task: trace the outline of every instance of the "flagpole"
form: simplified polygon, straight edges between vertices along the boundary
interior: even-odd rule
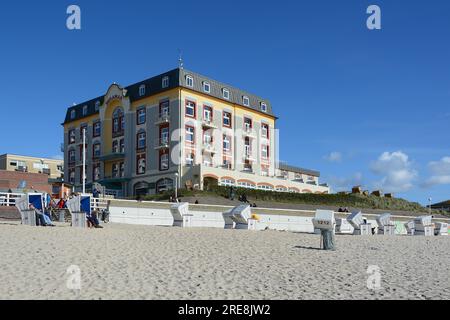
[[[86,192],[86,184],[85,186],[86,178],[86,139],[86,128],[83,128],[83,147],[82,145],[83,151],[83,159],[82,178],[82,191],[84,195]]]

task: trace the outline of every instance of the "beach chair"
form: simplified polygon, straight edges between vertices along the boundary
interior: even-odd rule
[[[395,226],[391,220],[391,214],[389,213],[385,213],[380,215],[376,218],[376,221],[378,225],[378,234],[385,235],[395,235]]]
[[[319,230],[321,235],[320,247],[324,250],[335,250],[335,240],[334,235],[336,222],[334,216],[334,211],[330,210],[316,210],[315,216],[312,220],[313,224],[315,230]]]
[[[236,229],[257,230],[258,218],[254,215],[252,215],[251,209],[250,205],[241,205],[236,207],[235,207],[229,211],[223,214],[224,216],[232,220],[234,224],[234,228]]]
[[[410,222],[406,222],[404,225],[408,235],[414,235],[415,233],[415,226],[414,221],[408,221]]]
[[[353,226],[346,220],[348,219],[340,218],[336,218],[336,222],[335,233],[338,234],[353,234],[354,230]]]
[[[39,226],[39,219],[35,216],[38,214],[44,214],[44,198],[43,200],[44,195],[41,193],[29,193],[22,196],[16,200],[15,205],[19,212],[21,216],[21,221],[23,225],[35,226]],[[31,204],[35,209],[29,209]]]
[[[87,219],[87,215],[91,215],[91,199],[89,195],[80,195],[67,200],[66,205],[69,212],[71,216],[72,227],[83,228],[88,227]]]
[[[435,225],[434,234],[437,236],[448,236],[448,223],[438,222],[437,222],[433,225]]]
[[[192,216],[189,212],[189,203],[185,202],[183,203],[178,203],[174,204],[170,207],[170,211],[174,219],[173,226],[182,227],[189,227],[191,226]]]
[[[358,212],[354,212],[350,214],[347,218],[347,221],[353,226],[354,230],[353,234],[356,235],[371,235],[372,233],[372,226],[370,223],[366,223],[363,216],[361,212],[360,211]]]
[[[428,216],[419,216],[414,219],[415,231],[414,235],[433,236],[434,234],[434,226],[432,222],[432,216],[430,215]]]
[[[231,209],[222,213],[223,218],[225,223],[224,228],[227,229],[233,229],[235,227],[235,223],[234,222],[231,218],[231,213],[232,209]]]

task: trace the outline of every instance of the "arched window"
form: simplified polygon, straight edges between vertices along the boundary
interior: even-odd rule
[[[118,108],[114,111],[113,116],[113,122],[112,131],[115,136],[122,135],[124,131],[125,127],[125,123],[124,116],[123,112],[121,108]]]
[[[168,178],[163,178],[165,179],[160,179],[156,184],[156,192],[158,193],[165,192],[165,191],[173,189],[173,180]]]

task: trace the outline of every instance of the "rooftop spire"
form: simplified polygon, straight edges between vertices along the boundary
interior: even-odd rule
[[[179,48],[179,58],[178,60],[179,64],[179,68],[182,69],[183,69],[183,65],[184,65],[183,63],[182,52]]]

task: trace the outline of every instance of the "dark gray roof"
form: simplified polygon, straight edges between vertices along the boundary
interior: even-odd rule
[[[180,76],[180,86],[199,92],[216,97],[216,98],[249,108],[262,113],[261,107],[261,103],[265,103],[267,107],[266,113],[273,116],[272,108],[270,102],[267,100],[234,87],[220,82],[194,72],[185,69],[181,69]],[[193,87],[187,86],[186,81],[186,77],[189,75],[193,77],[194,83]],[[222,89],[229,89],[230,96],[228,100],[223,97]],[[206,93],[203,88],[203,83],[206,82],[210,84],[210,93]],[[249,106],[244,106],[243,101],[244,96],[248,97],[250,102]]]
[[[129,97],[132,102],[178,87],[182,87],[206,94],[225,101],[229,101],[238,105],[261,112],[261,102],[265,103],[267,107],[267,114],[273,116],[272,108],[269,101],[241,90],[214,80],[191,71],[184,69],[178,68],[148,79],[131,85],[125,88]],[[65,119],[64,124],[90,116],[98,113],[95,106],[98,101],[102,105],[104,101],[104,95],[93,99],[73,106],[68,108]],[[194,80],[194,86],[191,88],[186,85],[186,75],[192,76]],[[222,92],[223,87],[230,91],[230,100],[223,99]],[[169,86],[166,88],[162,88],[162,80],[165,76],[169,76]],[[206,93],[203,89],[203,82],[208,82],[211,87],[211,93]],[[250,101],[250,106],[244,106],[242,96],[247,96]],[[139,88],[144,84],[146,89],[144,96],[139,96]],[[87,105],[87,113],[83,116],[83,107]],[[71,115],[72,110],[75,110],[75,116],[72,120]]]
[[[300,173],[318,177],[320,177],[320,172],[315,170],[306,169],[294,166],[292,166],[282,162],[278,163],[278,168],[281,170],[292,172]]]

